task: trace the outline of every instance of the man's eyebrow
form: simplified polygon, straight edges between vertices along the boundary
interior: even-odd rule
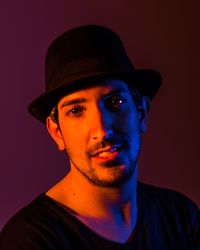
[[[87,101],[85,98],[77,98],[73,99],[64,101],[60,108],[62,109],[63,107],[72,105],[77,104],[83,103]]]
[[[127,89],[122,87],[119,87],[111,91],[107,94],[106,93],[105,97],[116,94],[123,93],[128,93],[128,90]]]
[[[76,104],[79,104],[84,103],[88,100],[84,98],[74,98],[76,99],[71,99],[64,101],[60,108],[62,109],[64,107]],[[107,97],[115,94],[123,93],[127,93],[128,91],[128,90],[122,87],[119,87],[111,91],[103,97]]]

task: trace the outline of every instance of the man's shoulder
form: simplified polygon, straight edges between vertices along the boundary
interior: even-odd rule
[[[46,195],[42,194],[41,194],[33,200],[28,204],[22,208],[15,214],[12,216],[6,224],[6,228],[11,226],[11,224],[14,228],[16,224],[18,228],[19,226],[19,225],[23,226],[28,226],[28,224],[32,224],[32,221],[35,220],[39,221],[46,220],[48,216],[52,216],[51,212],[51,208],[50,210],[49,207]]]
[[[141,195],[143,199],[145,199],[152,202],[154,204],[159,203],[165,205],[167,204],[169,206],[183,207],[185,206],[192,209],[193,208],[198,209],[198,208],[194,201],[193,201],[188,197],[184,194],[178,191],[168,188],[161,187],[148,184],[141,182],[139,182],[138,185],[138,195]]]
[[[159,239],[160,249],[166,249],[162,244],[169,244],[169,247],[167,249],[179,249],[174,247],[179,245],[180,249],[199,249],[200,244],[199,240],[200,228],[200,214],[199,209],[195,203],[185,195],[177,191],[171,190],[172,189],[158,187],[142,183],[139,183],[138,188],[139,209],[142,210],[142,214],[145,227],[151,239]]]
[[[186,223],[190,229],[199,228],[200,224],[200,211],[197,205],[189,198],[184,194],[180,192],[171,189],[159,187],[143,183],[139,183],[138,188],[138,194],[140,202],[139,203],[146,215],[146,218],[151,217],[150,221],[151,220],[155,219],[157,223],[158,221],[162,224],[166,224],[167,226],[172,225],[176,225],[186,229]]]
[[[42,194],[37,197],[31,202],[20,210],[13,216],[11,217],[2,230],[0,236],[0,248],[4,249],[13,249],[11,247],[15,246],[15,249],[24,249],[23,246],[25,245],[30,246],[30,249],[37,247],[41,246],[41,250],[43,245],[46,240],[50,242],[56,241],[56,239],[49,237],[45,240],[45,235],[49,234],[57,228],[59,223],[59,217],[57,214],[56,209],[59,210],[47,196]],[[33,240],[36,238],[39,245],[35,246],[35,242],[37,242]],[[42,231],[45,234],[41,234]],[[28,244],[23,244],[22,242],[26,243]]]

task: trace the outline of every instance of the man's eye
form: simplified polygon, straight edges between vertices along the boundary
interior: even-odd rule
[[[107,104],[110,109],[116,109],[116,110],[120,109],[125,102],[126,102],[125,98],[124,98],[120,96],[121,97],[113,97],[109,99]]]
[[[77,107],[74,107],[66,113],[68,114],[66,115],[71,116],[81,116],[84,110],[84,107],[79,106],[75,106]]]

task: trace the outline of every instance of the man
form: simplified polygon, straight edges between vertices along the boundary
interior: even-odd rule
[[[200,249],[199,238],[199,211],[196,205],[182,194],[169,190],[151,186],[138,182],[138,158],[141,146],[141,133],[146,132],[150,103],[161,85],[161,76],[156,70],[135,70],[127,55],[119,38],[114,32],[107,28],[93,25],[88,25],[76,28],[66,32],[57,38],[49,47],[46,58],[46,92],[40,96],[29,105],[29,112],[40,121],[46,124],[48,131],[60,149],[66,151],[69,161],[70,171],[62,180],[45,193],[38,197],[10,220],[2,231],[0,239],[0,249],[7,249],[138,249],[169,249]]]

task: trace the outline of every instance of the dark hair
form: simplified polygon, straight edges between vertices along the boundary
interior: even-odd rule
[[[58,124],[58,110],[57,106],[54,106],[51,111],[50,114],[50,116],[53,122]]]
[[[138,91],[137,89],[136,91],[136,89],[129,86],[128,87],[134,102],[136,106],[136,108],[140,107],[141,105],[142,96]]]

